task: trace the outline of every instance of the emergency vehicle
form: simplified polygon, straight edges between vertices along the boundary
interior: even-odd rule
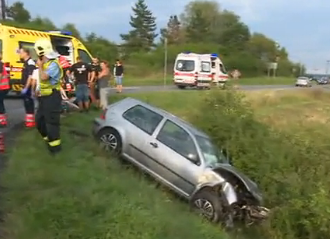
[[[210,88],[212,84],[223,86],[228,79],[228,75],[223,64],[221,60],[217,54],[199,54],[187,52],[178,54],[175,61],[174,70],[174,84],[178,86],[178,88],[183,89],[187,87]]]
[[[65,31],[45,31],[47,32],[12,27],[0,24],[0,51],[2,51],[3,61],[4,64],[10,72],[10,79],[11,89],[18,94],[22,91],[21,74],[23,63],[20,59],[18,52],[19,49],[24,47],[30,49],[31,53],[31,57],[35,60],[37,60],[37,56],[34,49],[34,44],[37,39],[42,37],[50,39],[55,51],[66,58],[71,65],[75,63],[78,55],[85,63],[91,63],[92,59],[91,55],[83,44],[69,32]]]

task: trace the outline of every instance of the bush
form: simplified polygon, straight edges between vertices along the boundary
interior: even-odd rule
[[[210,135],[218,146],[229,151],[235,165],[252,178],[259,184],[265,195],[266,205],[273,209],[273,215],[267,224],[257,229],[263,238],[303,239],[318,238],[327,238],[330,233],[329,221],[330,203],[330,180],[328,174],[330,167],[330,161],[328,157],[330,150],[324,138],[312,139],[305,133],[275,130],[257,120],[253,111],[240,93],[232,91],[227,91],[221,94],[212,92],[205,98],[203,107],[194,118],[195,123]],[[311,125],[308,130],[314,131],[316,126]]]

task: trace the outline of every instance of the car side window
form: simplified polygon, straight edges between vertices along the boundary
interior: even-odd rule
[[[198,155],[196,147],[194,142],[192,138],[188,133],[188,132],[178,125],[173,122],[169,120],[168,119],[165,123],[157,136],[157,140],[170,148],[179,154],[191,161],[192,161],[196,162],[197,160]]]
[[[140,105],[137,105],[133,107],[124,112],[123,117],[125,119],[143,131],[150,135],[154,132],[157,127],[162,120],[163,116],[147,108]]]

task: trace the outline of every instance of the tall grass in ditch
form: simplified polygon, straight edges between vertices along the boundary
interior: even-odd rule
[[[233,91],[227,91],[223,93],[212,92],[205,97],[203,107],[193,118],[195,124],[208,133],[219,147],[226,148],[230,153],[235,166],[239,168],[259,184],[264,193],[266,205],[273,209],[272,217],[268,222],[257,229],[260,238],[303,239],[329,239],[330,229],[330,147],[320,138],[316,139],[302,134],[298,131],[282,130],[275,129],[257,120],[253,111],[249,104],[240,93]],[[313,92],[309,97],[321,97],[318,93]]]

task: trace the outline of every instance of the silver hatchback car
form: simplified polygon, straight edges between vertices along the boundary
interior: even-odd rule
[[[256,184],[230,164],[224,152],[217,149],[206,134],[200,131],[188,123],[167,112],[138,100],[131,98],[126,98],[118,102],[108,106],[101,116],[94,120],[93,134],[104,148],[129,161],[144,171],[179,195],[187,199],[192,207],[209,220],[213,222],[222,222],[225,226],[232,227],[236,220],[242,220],[247,223],[251,223],[266,219],[269,214],[269,210],[261,206],[262,196]]]

